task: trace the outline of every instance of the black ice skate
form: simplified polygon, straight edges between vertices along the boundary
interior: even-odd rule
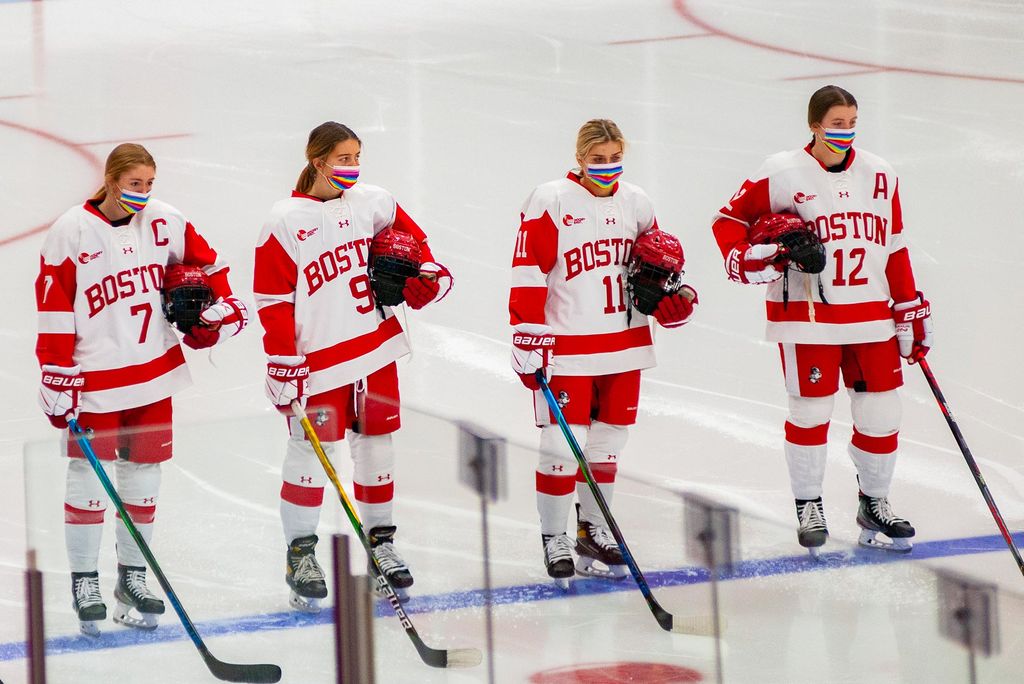
[[[80,622],[80,631],[87,636],[100,636],[99,623],[106,619],[106,606],[103,601],[99,589],[98,572],[75,573],[71,574],[73,606]]]
[[[628,570],[620,549],[607,527],[586,522],[580,518],[580,508],[578,503],[576,507],[578,522],[577,536],[575,548],[578,557],[575,567],[577,574],[612,579],[621,579],[627,575]]]
[[[823,510],[822,498],[811,500],[795,499],[797,516],[799,521],[798,540],[801,546],[806,547],[812,557],[817,557],[821,546],[825,544],[828,538],[827,525]]]
[[[315,548],[319,538],[315,534],[293,540],[288,548],[286,558],[286,581],[291,590],[289,602],[292,607],[303,612],[320,613],[320,600],[326,597],[328,593],[324,573],[315,556]]]
[[[566,533],[556,535],[542,535],[542,541],[544,548],[544,558],[547,571],[549,576],[554,579],[555,584],[563,590],[569,590],[569,579],[575,575],[572,553],[573,544]]]
[[[909,522],[893,513],[890,503],[886,497],[871,497],[859,492],[859,506],[856,522],[862,529],[859,540],[860,545],[865,547],[908,554],[912,548],[911,538],[915,537],[915,530]],[[892,540],[888,542],[875,538],[880,533]]]
[[[159,615],[163,614],[165,609],[164,603],[148,590],[146,583],[146,568],[142,566],[126,566],[118,564],[118,580],[114,592],[116,603],[113,619],[117,623],[138,629],[153,630],[158,626]]]
[[[404,600],[408,595],[407,589],[413,585],[414,579],[407,565],[394,549],[393,539],[397,528],[393,526],[379,526],[371,529],[368,537],[374,558],[379,568],[400,598]],[[375,574],[371,571],[371,577]]]

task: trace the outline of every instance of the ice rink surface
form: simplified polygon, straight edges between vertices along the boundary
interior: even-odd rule
[[[470,419],[528,446],[536,441],[529,398],[508,368],[507,296],[510,257],[522,202],[536,184],[562,176],[573,164],[574,132],[589,117],[614,118],[629,140],[624,177],[649,192],[663,228],[680,236],[686,252],[686,279],[701,293],[698,314],[682,331],[657,330],[658,367],[644,374],[640,412],[619,471],[645,480],[623,482],[614,505],[622,527],[664,606],[680,615],[708,612],[708,587],[683,549],[679,489],[703,492],[763,518],[742,524],[746,576],[722,583],[726,680],[748,682],[966,681],[965,655],[936,634],[933,567],[952,568],[1024,595],[1023,581],[918,370],[907,368],[900,456],[891,500],[919,531],[909,561],[879,565],[843,546],[855,540],[856,484],[847,453],[849,404],[841,394],[832,424],[824,500],[838,560],[814,568],[800,555],[781,445],[785,398],[776,348],[763,341],[763,292],[726,281],[709,218],[768,154],[806,144],[806,99],[819,86],[833,82],[853,92],[860,103],[857,145],[882,155],[896,167],[916,279],[933,306],[937,343],[929,359],[1011,530],[1024,527],[1024,376],[1016,352],[1021,337],[1023,221],[1016,207],[1024,179],[1024,132],[1017,119],[1024,96],[1024,7],[1017,1],[874,0],[855,3],[740,0],[321,2],[14,2],[0,0],[0,288],[7,306],[0,329],[0,493],[0,681],[25,682],[22,570],[28,533],[46,573],[50,682],[211,682],[170,612],[150,644],[108,623],[100,650],[74,636],[61,531],[62,467],[53,444],[31,447],[26,518],[23,445],[56,436],[37,410],[33,285],[45,226],[99,187],[105,155],[119,141],[144,143],[159,163],[155,195],[181,209],[230,261],[234,288],[251,303],[252,249],[270,205],[293,188],[309,129],[330,118],[348,124],[364,139],[362,180],[386,187],[429,234],[435,255],[455,273],[456,287],[445,303],[408,315],[416,355],[400,364],[403,400],[436,416]],[[287,614],[277,496],[286,432],[264,397],[259,323],[212,354],[186,351],[196,385],[176,398],[176,457],[166,468],[153,549],[216,654],[225,660],[278,662],[287,682],[333,682],[331,629],[326,621]],[[509,453],[510,499],[494,509],[495,585],[508,602],[495,609],[497,682],[713,681],[715,653],[708,638],[669,636],[658,629],[629,580],[613,588],[583,581],[568,598],[549,591],[541,563],[532,490],[535,454],[517,447]],[[455,478],[455,431],[441,419],[408,411],[399,440],[396,513],[400,546],[417,576],[413,618],[425,639],[438,645],[483,647],[477,504]],[[384,608],[375,622],[379,682],[483,682],[487,670],[431,671],[424,667]],[[1024,640],[1008,629],[1001,659],[980,666],[981,681],[1013,681]],[[108,600],[113,569],[112,516],[108,516],[101,571]],[[328,492],[321,532],[344,531],[347,524]],[[1004,593],[1000,609],[1023,624],[1024,603]],[[605,680],[572,673],[604,663]],[[344,476],[351,465],[342,451],[336,460]]]

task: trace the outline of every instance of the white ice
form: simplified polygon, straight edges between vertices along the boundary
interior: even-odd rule
[[[0,681],[25,682],[25,660],[3,654],[24,637],[22,579],[28,526],[47,579],[47,637],[74,636],[61,531],[62,470],[53,445],[32,450],[28,519],[24,511],[23,444],[58,438],[37,409],[33,289],[44,225],[99,186],[102,161],[116,142],[141,141],[159,161],[157,195],[182,209],[231,262],[234,288],[251,301],[251,249],[270,204],[292,189],[309,129],[330,118],[352,126],[364,140],[362,179],[388,188],[427,231],[436,254],[457,276],[448,301],[409,316],[415,356],[400,366],[403,401],[436,415],[472,420],[527,446],[535,442],[529,398],[507,367],[509,257],[521,202],[536,184],[561,176],[572,165],[575,130],[589,117],[616,119],[630,141],[625,174],[651,194],[662,227],[682,237],[688,279],[701,294],[697,319],[680,331],[657,331],[659,366],[644,375],[640,416],[621,468],[640,479],[622,484],[614,509],[644,571],[672,572],[698,563],[684,548],[680,504],[670,490],[700,492],[750,513],[740,529],[745,560],[799,556],[781,444],[785,399],[776,348],[764,342],[761,292],[727,283],[709,225],[711,215],[768,153],[805,144],[806,98],[820,85],[837,82],[861,102],[857,142],[896,166],[916,278],[933,305],[937,344],[929,358],[1008,525],[1018,531],[1024,518],[1024,378],[1018,357],[1024,224],[1017,206],[1024,181],[1024,131],[1016,118],[1024,101],[1024,9],[1016,2],[672,0],[296,2],[0,2],[0,288],[7,306],[0,329]],[[265,616],[287,611],[277,497],[285,431],[263,396],[259,323],[212,355],[187,352],[196,385],[176,399],[176,457],[166,468],[154,549],[200,628],[226,625],[228,634],[207,639],[223,660],[278,662],[287,682],[333,682],[331,629],[325,624],[266,629]],[[1003,656],[978,663],[982,681],[1012,681],[1024,641],[1022,576],[1001,541],[976,555],[969,540],[940,558],[731,580],[723,584],[725,679],[748,682],[966,681],[967,655],[936,632],[933,567],[954,569],[1002,587]],[[630,661],[689,669],[714,680],[712,640],[663,634],[627,579],[618,592],[547,600],[521,600],[496,609],[496,681],[592,681],[538,676],[541,671]],[[401,548],[417,574],[417,600],[481,589],[477,501],[456,481],[455,429],[409,410],[400,439],[397,513]],[[893,504],[918,527],[917,544],[997,535],[993,520],[919,371],[909,366]],[[50,682],[208,682],[191,643],[178,639],[150,645],[70,652],[49,657]],[[516,446],[509,453],[510,499],[493,508],[494,586],[546,588],[532,496],[534,454]],[[856,539],[854,472],[845,454],[850,412],[841,396],[832,428],[824,496],[836,550]],[[482,682],[488,670],[434,671],[423,667],[392,616],[375,620],[379,682]],[[444,647],[484,646],[482,612],[474,607],[413,615],[422,637]],[[710,611],[708,583],[654,589],[663,606],[681,616]],[[111,605],[113,522],[109,515],[103,553],[104,591]],[[328,489],[321,536],[348,527]],[[654,669],[632,681],[684,681]],[[170,611],[157,634],[178,629]],[[239,631],[242,618],[257,619],[253,631]]]

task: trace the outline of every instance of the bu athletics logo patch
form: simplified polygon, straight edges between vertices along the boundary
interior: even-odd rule
[[[84,265],[91,261],[96,259],[102,254],[102,250],[94,253],[90,254],[86,252],[82,252],[78,257],[78,262]]]
[[[319,227],[315,227],[309,230],[301,229],[296,233],[297,240],[303,241],[315,234],[319,229]]]
[[[796,204],[801,204],[805,202],[813,200],[817,198],[817,194],[805,194],[801,192],[797,192],[794,196],[793,199]]]
[[[578,218],[574,217],[570,214],[566,214],[562,219],[563,226],[570,227],[576,225],[585,221],[587,219],[584,217]]]

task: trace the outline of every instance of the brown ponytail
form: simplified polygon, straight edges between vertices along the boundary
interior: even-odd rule
[[[307,163],[297,180],[295,190],[302,193],[308,193],[315,183],[317,171],[312,163],[329,155],[337,144],[351,139],[362,145],[361,141],[355,133],[345,125],[332,121],[328,121],[314,128],[310,133],[305,152]]]
[[[141,145],[133,143],[124,143],[114,148],[109,155],[105,164],[104,179],[105,183],[95,193],[91,200],[103,201],[106,197],[106,182],[114,181],[124,173],[139,165],[151,167],[155,170],[157,165],[150,153]]]

